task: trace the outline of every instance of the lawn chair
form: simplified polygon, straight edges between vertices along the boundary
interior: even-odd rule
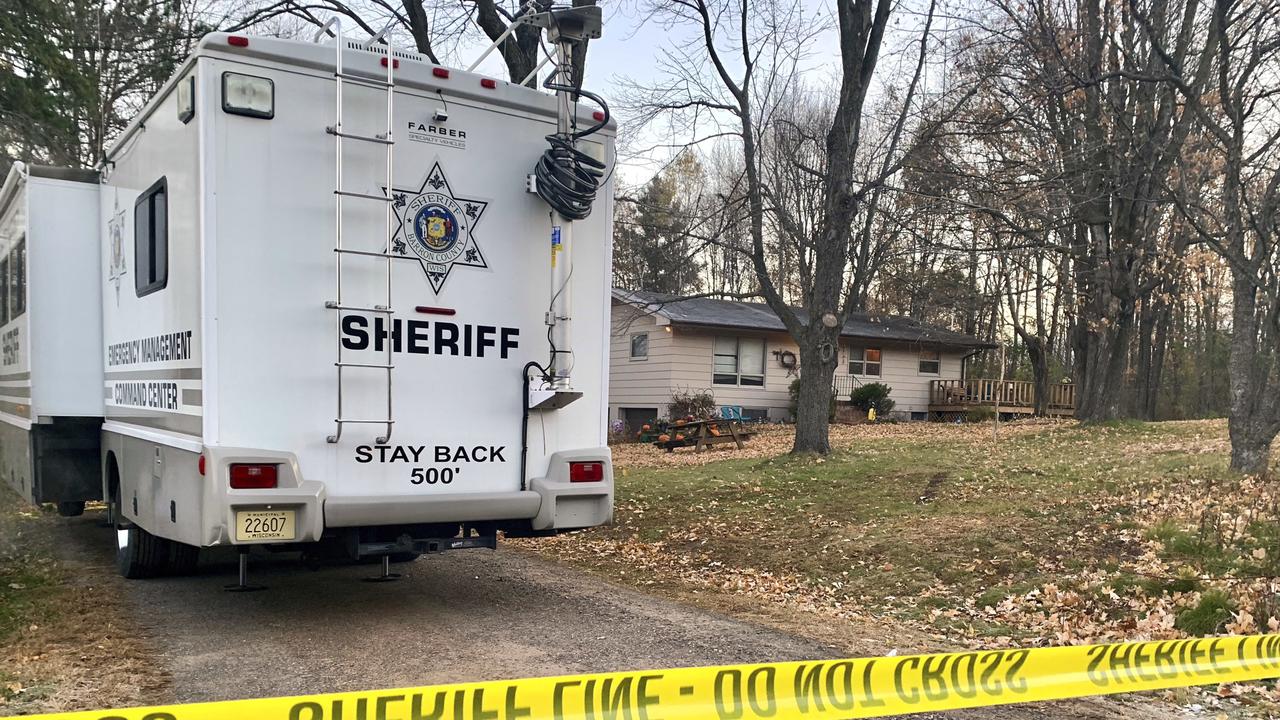
[[[743,421],[743,408],[740,406],[723,406],[719,407],[721,420],[730,420]]]

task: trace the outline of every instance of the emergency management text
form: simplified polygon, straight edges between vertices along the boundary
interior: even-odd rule
[[[108,366],[114,366],[144,363],[186,360],[191,358],[191,342],[193,333],[190,329],[112,344],[107,348]]]

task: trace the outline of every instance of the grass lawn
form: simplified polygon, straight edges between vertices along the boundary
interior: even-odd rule
[[[59,552],[66,523],[87,522],[83,517],[71,520],[56,517],[51,510],[34,508],[23,503],[7,486],[0,486],[0,716],[121,706],[157,699],[167,680],[151,661],[154,652],[139,639],[140,632],[124,618],[119,595],[119,581],[103,568],[81,562],[73,553]]]
[[[613,526],[529,544],[532,548],[637,584],[725,599],[735,605],[769,606],[795,617],[797,609],[823,617],[913,629],[944,647],[1049,644],[1273,630],[1279,625],[1275,576],[1280,574],[1280,494],[1273,486],[1229,473],[1225,421],[1080,425],[1070,422],[1028,422],[1003,425],[996,441],[989,426],[918,424],[833,428],[835,451],[829,458],[789,457],[790,434],[784,428],[757,437],[747,451],[668,455],[648,446],[632,445],[615,448],[617,493]]]

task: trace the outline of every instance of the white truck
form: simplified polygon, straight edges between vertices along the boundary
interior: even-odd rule
[[[99,261],[97,243],[99,186],[97,172],[14,163],[0,191],[0,476],[30,503],[56,503],[62,515],[79,515],[88,501],[100,498],[99,443],[103,411]]]
[[[421,55],[344,37],[334,23],[317,43],[219,33],[209,34],[109,150],[101,172],[97,242],[73,251],[101,257],[91,314],[101,313],[101,490],[116,530],[119,569],[127,578],[190,570],[200,548],[233,545],[241,549],[240,587],[246,587],[245,555],[251,546],[353,557],[381,556],[385,577],[390,559],[450,549],[496,546],[497,534],[532,536],[605,524],[612,515],[613,479],[606,433],[612,190],[603,169],[613,158],[613,127],[605,111],[538,90],[431,63]],[[583,207],[579,185],[544,186],[565,176],[602,181],[594,207]],[[577,149],[547,150],[556,134]]]

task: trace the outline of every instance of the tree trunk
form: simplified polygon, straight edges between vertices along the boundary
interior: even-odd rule
[[[1041,338],[1033,336],[1025,336],[1024,341],[1032,368],[1035,398],[1034,414],[1038,417],[1046,417],[1049,413],[1049,390],[1050,382],[1048,356],[1045,344]]]
[[[1270,447],[1277,432],[1277,407],[1273,356],[1260,341],[1261,331],[1257,295],[1251,276],[1239,269],[1233,269],[1233,317],[1229,367],[1231,402],[1229,421],[1229,434],[1232,446],[1230,468],[1251,475],[1269,476]]]
[[[1130,341],[1133,333],[1133,314],[1131,306],[1122,309],[1111,317],[1103,316],[1110,324],[1093,331],[1086,330],[1083,376],[1079,378],[1076,417],[1084,422],[1100,422],[1124,417],[1124,379]]]
[[[804,337],[798,342],[801,364],[797,400],[796,433],[792,453],[830,453],[829,433],[833,377],[838,360],[836,333],[825,328],[809,328]]]
[[[1274,438],[1274,433],[1268,431],[1261,423],[1237,422],[1233,416],[1229,423],[1229,432],[1231,443],[1230,468],[1239,472],[1251,475],[1268,476],[1271,446]]]

